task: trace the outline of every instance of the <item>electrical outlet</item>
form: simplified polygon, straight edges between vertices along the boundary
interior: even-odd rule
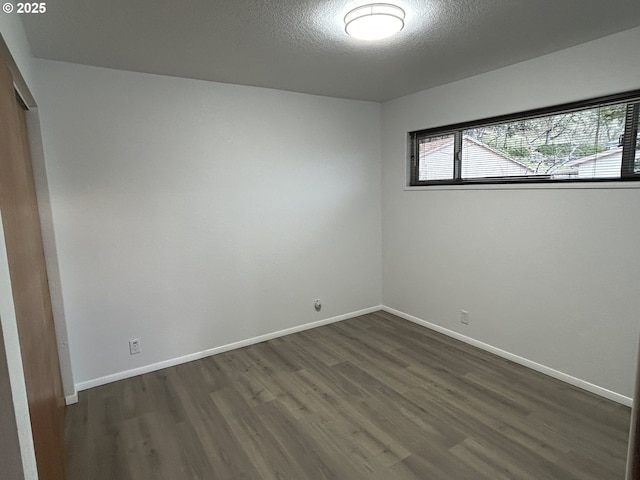
[[[469,323],[469,315],[468,311],[462,310],[460,312],[460,320],[462,324],[468,325]]]
[[[314,304],[314,306],[315,310],[319,312],[321,310],[322,306],[321,300],[319,299],[315,299]]]
[[[130,355],[133,355],[141,353],[141,349],[140,340],[138,339],[130,339],[129,342]]]

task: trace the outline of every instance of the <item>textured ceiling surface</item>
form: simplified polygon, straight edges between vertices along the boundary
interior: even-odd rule
[[[405,29],[395,37],[371,43],[352,39],[344,33],[343,17],[352,8],[370,2],[346,0],[55,0],[48,3],[46,14],[21,15],[35,57],[127,70],[264,87],[344,98],[384,101],[532,58],[640,25],[640,0],[400,0],[393,2],[406,10]]]

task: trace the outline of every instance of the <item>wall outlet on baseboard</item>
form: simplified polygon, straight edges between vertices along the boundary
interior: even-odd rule
[[[460,320],[462,324],[468,325],[469,323],[469,312],[464,310],[461,310],[460,313]]]
[[[321,300],[319,299],[315,299],[314,302],[314,306],[315,310],[319,312],[321,310],[322,306]]]
[[[133,355],[141,353],[141,347],[140,340],[138,339],[132,339],[130,340],[129,341],[129,345],[130,355]]]

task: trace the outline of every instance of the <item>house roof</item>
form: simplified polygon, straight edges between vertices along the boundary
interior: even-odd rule
[[[570,167],[576,166],[593,161],[602,159],[616,155],[622,155],[622,146],[617,148],[613,149],[587,156],[576,159],[569,162],[564,165]]]
[[[508,161],[517,164],[532,173],[536,172],[531,167],[498,150],[491,147],[470,136],[464,135],[463,138],[463,144],[474,144],[479,147],[484,149],[496,156],[500,157]],[[452,145],[454,141],[453,137],[449,138],[444,138],[420,144],[421,153],[433,153]]]
[[[448,137],[446,138],[441,138],[437,140],[434,140],[420,144],[420,151],[423,153],[431,153],[453,144],[454,140],[453,137]]]

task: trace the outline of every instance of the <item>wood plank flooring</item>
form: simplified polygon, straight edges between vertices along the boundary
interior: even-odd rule
[[[68,480],[276,479],[281,480],[325,479],[528,480],[623,480],[630,413],[629,409],[383,312],[378,312],[81,392],[79,403],[68,408],[66,437]]]

